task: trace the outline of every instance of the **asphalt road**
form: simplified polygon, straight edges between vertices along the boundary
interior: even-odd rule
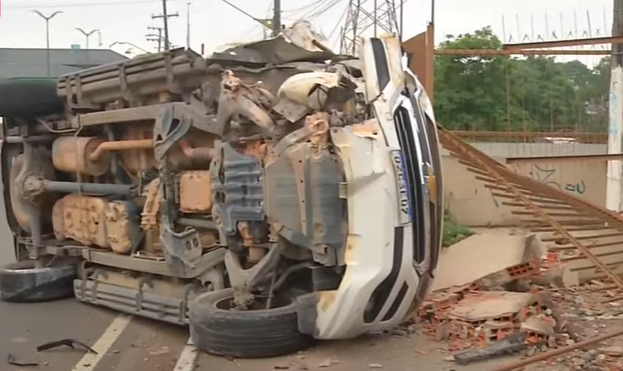
[[[39,362],[43,371],[97,371],[174,370],[179,357],[186,346],[188,335],[187,329],[138,318],[127,317],[117,312],[84,304],[71,298],[65,300],[43,303],[15,304],[0,301],[0,370],[13,371],[24,371],[29,367],[9,365],[6,359],[10,353],[18,362]],[[72,338],[94,347],[99,343],[104,351],[96,358],[86,358],[83,350],[63,347],[43,352],[36,352],[37,345],[66,338]],[[4,205],[0,197],[0,241],[7,241],[6,245],[0,247],[0,266],[15,261],[11,233],[6,223]],[[192,368],[188,367],[175,371],[188,371]]]

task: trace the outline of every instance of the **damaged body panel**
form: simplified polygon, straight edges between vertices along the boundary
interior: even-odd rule
[[[255,325],[285,342],[274,346],[274,354],[304,346],[307,338],[343,339],[396,326],[418,307],[431,283],[440,244],[442,213],[441,171],[434,117],[430,103],[416,77],[406,69],[396,37],[364,39],[361,59],[334,54],[304,20],[275,38],[228,49],[204,60],[191,51],[176,50],[145,56],[60,77],[57,94],[66,102],[65,115],[8,119],[4,137],[22,138],[4,143],[2,164],[16,162],[15,170],[4,176],[7,211],[18,249],[34,260],[52,250],[79,249],[83,264],[73,289],[79,300],[190,327],[193,339],[200,349],[234,355],[257,355],[252,349],[223,349],[209,333],[226,321],[235,339],[237,329]],[[280,326],[261,327],[275,315]]]

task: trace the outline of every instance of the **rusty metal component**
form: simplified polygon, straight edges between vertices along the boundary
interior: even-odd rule
[[[243,148],[243,153],[248,156],[251,156],[261,161],[268,160],[270,156],[270,148],[271,148],[270,144],[265,142],[262,140],[250,140],[243,143],[244,147]]]
[[[536,56],[541,56],[545,55],[549,56],[554,55],[611,55],[611,50],[563,50],[524,50],[526,49],[510,50],[482,49],[436,49],[434,52],[435,55],[456,56],[504,56],[513,55]]]
[[[311,131],[310,140],[311,142],[318,147],[322,147],[326,146],[328,139],[328,129],[329,131],[328,114],[325,112],[317,112],[317,113],[307,116],[305,125],[310,127],[310,133]]]
[[[143,139],[141,140],[134,140],[114,141],[104,142],[99,145],[96,150],[89,154],[89,159],[92,161],[97,161],[105,154],[111,151],[118,151],[134,149],[153,149],[153,143],[151,139]]]
[[[615,160],[623,160],[623,154],[596,154],[594,155],[580,155],[562,156],[540,157],[520,158],[522,157],[512,158],[507,158],[505,162],[509,164],[514,163],[524,163],[528,162],[531,164],[545,163],[562,162],[605,162]]]
[[[210,171],[186,171],[181,173],[179,181],[180,195],[180,211],[184,213],[210,213],[212,207]]]
[[[82,137],[67,136],[60,137],[53,142],[52,149],[52,158],[54,167],[60,171],[84,174],[86,175],[97,176],[103,175],[108,169],[110,165],[110,159],[107,155],[94,159],[91,157],[98,147],[106,141],[97,137]]]
[[[253,244],[252,237],[249,231],[249,227],[248,222],[238,222],[237,225],[238,231],[239,231],[242,238],[242,244],[245,246],[252,246]]]
[[[376,119],[369,119],[360,124],[356,124],[352,125],[352,129],[354,134],[360,137],[371,138],[376,138],[381,130]]]
[[[266,250],[263,248],[257,247],[253,242],[252,236],[249,230],[249,226],[248,222],[238,222],[237,225],[238,230],[242,238],[242,242],[243,246],[248,247],[248,253],[247,262],[254,264],[258,262],[263,259],[266,255]]]
[[[543,141],[547,138],[573,138],[576,142],[587,143],[607,143],[608,137],[608,133],[576,133],[554,132],[538,132],[516,131],[468,131],[455,130],[451,132],[464,140],[505,142],[519,142],[521,143]]]
[[[326,143],[328,139],[328,131],[329,127],[328,120],[328,113],[324,112],[318,112],[311,115],[307,116],[305,124],[303,127],[290,133],[281,140],[274,148],[274,153],[278,155],[282,153],[290,147],[305,140],[309,140],[317,147],[323,147]]]
[[[159,224],[158,217],[161,202],[160,187],[161,182],[159,178],[156,178],[145,187],[142,195],[145,199],[143,210],[141,216],[141,227],[143,231],[153,231],[157,229]]]
[[[27,176],[21,184],[22,190],[23,199],[33,203],[37,203],[37,201],[45,192],[45,180],[38,176]]]
[[[274,97],[267,91],[261,88],[258,84],[254,85],[247,85],[243,83],[241,79],[235,76],[232,71],[224,71],[221,86],[221,94],[217,119],[218,126],[223,128],[226,133],[232,119],[236,115],[245,117],[257,125],[264,129],[267,133],[271,133],[275,127],[275,123],[271,117],[263,107],[274,105]]]
[[[49,151],[45,150],[32,148],[32,144],[24,143],[25,153],[19,155],[11,159],[8,183],[4,185],[10,189],[10,204],[16,220],[21,228],[27,232],[31,232],[31,224],[36,222],[37,218],[41,224],[49,225],[51,221],[51,211],[57,196],[54,192],[45,192],[45,179],[55,180],[55,171],[52,164]]]
[[[193,148],[189,141],[185,139],[179,141],[180,148],[186,156],[193,159],[210,160],[214,157],[214,147],[201,147]]]
[[[110,246],[113,251],[117,253],[124,254],[130,253],[135,248],[136,248],[142,237],[139,222],[139,213],[137,208],[132,202],[115,201],[108,204],[105,211],[106,221],[107,235]]]
[[[606,44],[623,44],[623,36],[611,36],[609,37],[585,38],[568,40],[546,41],[524,43],[512,44],[507,44],[503,45],[502,49],[511,51],[531,49],[553,48],[558,47],[584,46]]]
[[[122,141],[129,142],[144,143],[145,147],[129,149],[119,152],[119,156],[122,165],[125,170],[133,174],[148,169],[156,168],[158,164],[153,151],[153,125],[129,125],[122,135]],[[193,159],[185,155],[180,147],[175,146],[169,152],[169,159],[175,168],[182,169],[191,167]],[[195,133],[194,135],[198,140],[202,140],[205,135]]]
[[[493,371],[508,371],[517,370],[529,365],[568,353],[578,349],[582,349],[589,346],[623,335],[623,330],[619,330],[611,333],[598,336],[572,345],[557,349],[531,357],[503,366],[495,368]]]
[[[258,262],[265,257],[266,253],[266,249],[259,247],[249,247],[249,253],[247,259],[248,262],[254,264]]]
[[[108,203],[105,199],[93,197],[71,194],[57,201],[53,208],[52,219],[55,237],[59,240],[63,240],[69,238],[78,241],[85,245],[96,245],[105,248],[110,248],[107,232],[106,223],[106,210]]]
[[[603,273],[619,290],[623,290],[623,279],[612,270],[614,262],[604,262],[603,257],[610,256],[590,251],[597,245],[606,246],[612,233],[602,233],[607,230],[623,231],[623,220],[621,216],[606,209],[589,203],[568,193],[514,172],[464,142],[451,132],[439,127],[439,138],[444,147],[475,175],[476,179],[484,183],[486,188],[490,189],[493,197],[512,209],[516,215],[522,215],[524,224],[536,232],[548,232],[563,239],[569,248],[573,248],[593,266]],[[589,241],[577,238],[577,233],[601,236]],[[623,248],[619,253],[623,255]],[[623,241],[619,242],[623,247]]]

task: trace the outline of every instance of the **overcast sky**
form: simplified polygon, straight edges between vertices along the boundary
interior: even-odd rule
[[[161,20],[152,20],[152,14],[159,14],[162,10],[162,0],[1,0],[0,47],[45,47],[45,21],[32,12],[36,8],[46,15],[58,10],[64,11],[50,21],[51,48],[68,48],[73,44],[81,44],[85,48],[85,37],[74,29],[79,27],[85,30],[100,29],[102,33],[102,47],[107,48],[115,41],[131,42],[145,49],[152,50],[156,45],[145,40],[149,26],[161,26]],[[517,41],[518,32],[524,37],[540,36],[547,39],[546,29],[560,37],[568,38],[577,31],[578,37],[599,36],[610,33],[612,14],[612,0],[590,0],[590,9],[587,16],[589,0],[437,0],[436,10],[437,42],[442,41],[445,35],[465,33],[489,25],[501,36]],[[251,19],[220,0],[191,0],[191,47],[199,52],[202,42],[208,52],[225,43],[236,41],[250,41],[262,36],[263,28]],[[349,0],[282,0],[283,15],[284,21],[291,21],[303,16],[309,19],[318,6],[313,4],[336,4],[313,19],[314,23],[337,45],[339,29],[335,27],[345,22],[342,18]],[[404,7],[405,36],[409,37],[423,31],[430,17],[431,9],[430,0],[406,0]],[[179,17],[170,19],[170,37],[173,44],[185,45],[186,35],[186,12],[188,0],[168,0],[169,13],[179,13]],[[273,0],[228,0],[258,18],[270,17],[270,6]],[[98,37],[95,33],[90,40],[90,47],[97,47]],[[123,53],[127,50],[127,46],[115,46],[115,50]],[[596,57],[578,57],[587,64]],[[373,0],[367,0],[367,8],[371,11]]]

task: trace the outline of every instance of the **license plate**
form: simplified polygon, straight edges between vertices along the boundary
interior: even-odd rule
[[[409,197],[409,186],[406,174],[405,164],[402,152],[398,150],[391,152],[392,161],[394,165],[398,196],[399,219],[401,224],[406,224],[412,222],[412,214]]]

